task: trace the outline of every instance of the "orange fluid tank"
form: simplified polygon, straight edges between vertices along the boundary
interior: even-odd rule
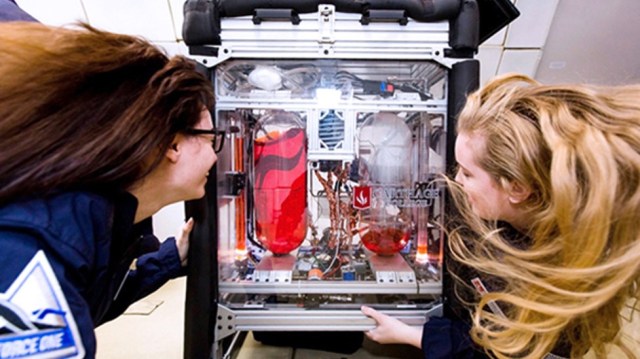
[[[403,249],[408,243],[411,233],[411,225],[402,217],[402,193],[410,184],[410,168],[412,144],[412,135],[410,130],[403,120],[393,113],[380,112],[369,117],[361,127],[359,135],[361,156],[365,170],[363,185],[370,187],[370,207],[361,211],[365,229],[361,234],[360,238],[364,246],[370,250],[380,255],[392,255]]]

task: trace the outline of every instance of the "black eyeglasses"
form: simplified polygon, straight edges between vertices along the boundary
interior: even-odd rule
[[[199,129],[187,129],[182,132],[191,135],[213,135],[212,145],[215,153],[219,153],[223,148],[225,136],[226,132],[222,130],[210,129],[211,130]]]

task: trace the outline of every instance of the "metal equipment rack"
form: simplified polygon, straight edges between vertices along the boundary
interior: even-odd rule
[[[433,180],[450,171],[453,161],[455,119],[468,93],[479,86],[479,62],[472,58],[479,44],[519,15],[509,0],[355,1],[338,0],[272,1],[186,1],[183,36],[193,58],[211,79],[216,98],[213,123],[228,134],[215,168],[217,181],[208,182],[206,198],[186,203],[186,214],[196,219],[190,247],[185,324],[185,358],[229,357],[237,334],[246,331],[360,331],[372,328],[374,322],[360,313],[360,304],[370,305],[411,325],[422,326],[428,316],[442,315],[442,304],[447,298],[448,279],[443,264],[447,203],[443,185]],[[266,170],[261,159],[263,147],[275,140],[291,139],[292,143],[279,146],[275,157],[298,156],[299,163],[286,158]],[[281,236],[297,242],[290,248],[281,249]],[[276,185],[264,185],[269,170]],[[287,211],[304,213],[287,217]]]

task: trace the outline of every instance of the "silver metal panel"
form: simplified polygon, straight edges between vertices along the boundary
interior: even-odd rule
[[[448,47],[449,33],[449,21],[427,23],[414,21],[410,18],[405,26],[395,23],[371,23],[365,26],[359,22],[360,18],[359,14],[336,13],[334,5],[320,5],[318,13],[300,14],[301,22],[297,25],[284,21],[266,21],[257,25],[253,23],[252,16],[221,19],[221,30],[220,35],[223,45],[219,47],[219,58],[208,58],[207,65],[213,66],[229,58],[324,58],[379,59],[436,59],[444,64],[443,50]],[[193,56],[202,62],[207,58]]]
[[[445,101],[432,100],[426,103],[418,104],[414,101],[409,101],[405,102],[388,100],[390,101],[379,101],[376,103],[350,103],[346,101],[337,102],[334,107],[346,110],[353,110],[363,112],[387,111],[391,112],[414,111],[416,112],[421,111],[427,112],[442,113],[446,112],[446,106]],[[238,99],[225,98],[223,102],[216,103],[216,110],[233,110],[245,108],[248,109],[282,109],[283,105],[287,105],[287,111],[297,111],[319,109],[317,102],[292,99],[288,100],[268,101],[249,101]]]
[[[373,329],[376,325],[374,320],[366,316],[360,310],[313,310],[297,309],[273,311],[269,310],[234,310],[219,304],[218,309],[218,325],[216,329],[216,338],[221,339],[232,334],[237,331],[248,331],[252,330],[261,331],[364,331]],[[411,326],[420,327],[432,316],[442,316],[442,305],[439,304],[428,310],[379,310],[385,314],[391,316]]]
[[[350,281],[346,286],[344,282],[337,282],[333,283],[325,281],[322,282],[302,281],[297,280],[290,283],[276,283],[232,282],[220,282],[220,292],[227,293],[238,293],[242,294],[246,293],[263,294],[279,293],[284,294],[324,294],[328,293],[343,294],[440,294],[442,291],[442,282],[414,283],[387,283],[385,286],[375,282],[361,281]]]

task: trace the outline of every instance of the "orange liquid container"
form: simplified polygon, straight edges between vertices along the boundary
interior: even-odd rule
[[[427,247],[428,246],[419,244],[417,247],[416,257],[416,261],[420,263],[424,263],[428,261],[429,259],[427,251]]]
[[[360,156],[366,174],[361,184],[371,188],[370,208],[361,210],[361,221],[368,226],[368,232],[362,234],[360,240],[366,248],[382,256],[391,256],[403,249],[408,243],[411,233],[411,225],[401,220],[401,212],[407,209],[400,208],[395,204],[393,194],[411,186],[411,168],[412,132],[402,119],[392,113],[380,112],[369,117],[365,120],[358,135],[360,142],[359,146]]]
[[[255,181],[254,186],[255,226],[257,238],[264,247],[276,255],[287,254],[301,245],[306,235],[307,227],[307,214],[306,195],[307,191],[306,150],[306,138],[304,129],[295,127],[284,131],[273,131],[255,140],[254,149],[254,169]]]
[[[410,232],[408,228],[404,228],[400,225],[396,226],[392,225],[386,226],[380,226],[374,225],[369,228],[369,230],[361,236],[361,241],[366,248],[382,256],[390,256],[402,250],[407,244],[410,236]]]
[[[235,221],[236,229],[236,246],[235,251],[236,259],[239,260],[245,259],[247,254],[246,243],[246,217],[245,208],[246,210],[245,192],[243,191],[236,199],[236,217]],[[239,172],[244,172],[244,153],[243,149],[244,145],[244,139],[241,137],[234,139],[236,151],[234,158],[234,169]]]

